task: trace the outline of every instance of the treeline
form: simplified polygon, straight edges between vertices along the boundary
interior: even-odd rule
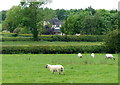
[[[48,21],[53,18],[57,18],[63,22],[65,22],[64,23],[61,28],[62,33],[71,35],[78,34],[82,34],[97,35],[101,35],[105,34],[110,31],[116,30],[118,27],[118,11],[116,10],[109,10],[101,9],[97,10],[92,8],[93,7],[89,7],[85,9],[72,9],[68,10],[62,9],[57,9],[55,10],[47,8],[43,9],[43,8],[38,9],[37,12],[38,12],[36,17],[37,23],[36,25],[40,25],[39,24],[41,25],[37,27],[39,31],[39,34],[41,34],[45,32],[46,31],[44,27],[42,26],[44,22],[42,21]],[[32,13],[30,8],[28,11],[28,8],[24,9],[19,6],[15,6],[10,9],[11,10],[6,11],[2,11],[0,12],[0,16],[2,16],[2,18],[0,18],[0,24],[3,20],[3,30],[9,30],[7,31],[18,33],[16,32],[27,33],[31,33],[31,29],[32,30],[28,25],[30,25],[34,22],[32,16],[31,19],[32,19],[31,21],[29,17],[28,19],[28,15],[30,17]],[[51,24],[49,23],[47,23],[47,27],[51,27]]]
[[[64,24],[62,26],[61,31],[66,34],[70,34],[73,35],[77,33],[78,34],[83,34],[98,35],[102,35],[114,30],[116,30],[118,27],[118,14],[117,10],[108,10],[102,9],[96,10],[91,7],[89,7],[87,8],[83,10],[84,9],[74,10],[69,10],[69,11]]]

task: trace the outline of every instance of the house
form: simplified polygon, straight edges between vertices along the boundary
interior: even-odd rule
[[[58,18],[54,18],[48,21],[44,21],[44,25],[46,29],[46,31],[42,34],[48,35],[52,35],[50,34],[55,35],[61,35],[62,34],[60,28],[63,23],[64,22],[61,22]]]
[[[61,35],[61,31],[60,28],[63,23],[64,22],[61,22],[58,18],[54,18],[49,21],[52,25],[51,29],[53,29],[53,34],[56,35]]]

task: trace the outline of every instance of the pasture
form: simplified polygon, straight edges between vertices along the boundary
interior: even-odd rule
[[[118,83],[118,55],[116,54],[112,54],[115,56],[116,60],[105,60],[105,54],[95,54],[95,59],[91,58],[90,54],[83,54],[83,58],[82,59],[78,58],[77,54],[3,54],[2,57],[2,63],[3,67],[2,72],[2,82],[5,83]],[[58,75],[58,73],[55,73],[54,75],[47,69],[45,67],[46,64],[60,64],[64,66],[65,70],[65,75]]]
[[[100,45],[104,42],[62,42],[56,41],[56,42],[42,41],[29,41],[31,42],[25,41],[4,41],[4,42],[0,42],[1,43],[2,43],[3,46],[8,45],[12,46],[10,45],[17,45],[15,46],[22,45],[29,45],[27,46],[32,45],[39,45],[46,46],[47,45],[52,46],[50,45],[55,46],[65,46],[63,45],[67,46],[65,45],[70,46],[72,45],[77,46],[82,46],[86,45],[84,46],[89,45]]]

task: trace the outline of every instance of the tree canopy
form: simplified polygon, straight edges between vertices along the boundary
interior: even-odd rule
[[[37,41],[37,36],[38,34],[42,34],[45,31],[44,26],[44,21],[48,22],[49,20],[53,18],[58,18],[61,22],[65,22],[62,25],[61,29],[62,33],[71,35],[78,34],[98,35],[103,35],[108,33],[109,32],[117,29],[119,24],[118,25],[119,20],[118,22],[119,15],[117,10],[110,10],[100,9],[96,10],[91,7],[91,6],[85,9],[72,9],[68,10],[62,9],[58,9],[54,10],[49,8],[44,8],[44,4],[46,4],[51,1],[49,0],[22,0],[21,4],[19,6],[15,6],[9,9],[5,17],[5,13],[3,11],[3,21],[4,19],[3,26],[3,31],[4,29],[9,31],[12,32],[20,27],[22,27],[25,29],[29,29],[33,35],[34,38],[35,36]]]

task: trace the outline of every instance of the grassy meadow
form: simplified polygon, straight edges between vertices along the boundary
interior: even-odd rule
[[[2,82],[5,83],[118,83],[118,55],[116,54],[112,54],[115,56],[116,60],[105,60],[105,54],[95,54],[95,59],[91,58],[90,54],[83,54],[83,58],[81,59],[76,55],[78,54],[3,54],[2,57],[2,63],[3,67],[2,72]],[[65,70],[65,75],[58,75],[58,73],[55,73],[54,75],[47,69],[45,67],[46,64],[61,64],[64,66]]]

